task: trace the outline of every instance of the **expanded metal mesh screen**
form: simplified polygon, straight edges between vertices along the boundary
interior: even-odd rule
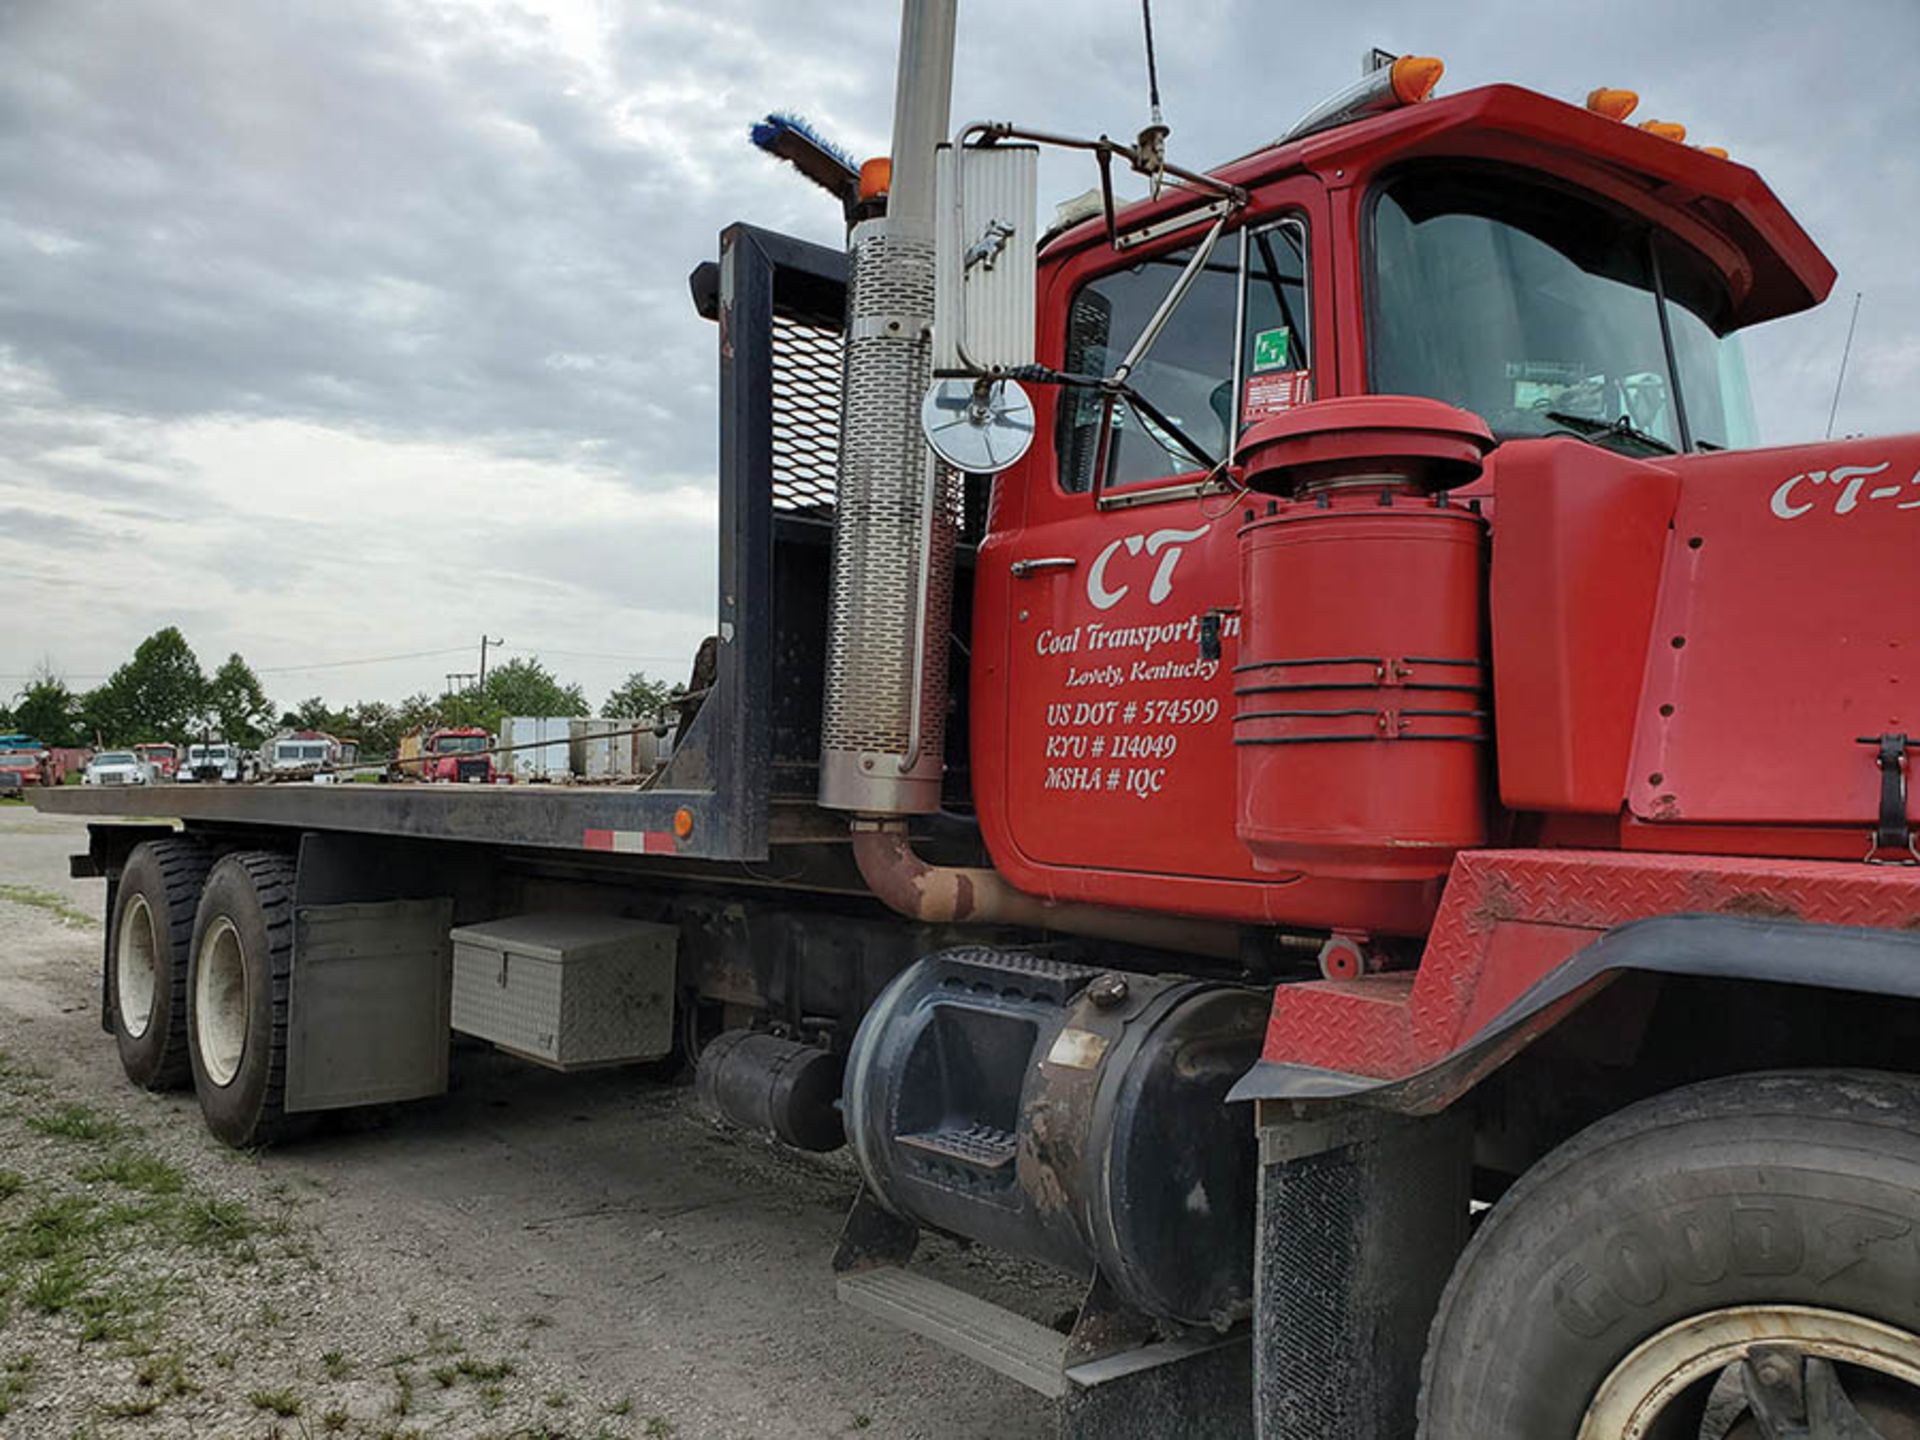
[[[772,502],[775,509],[831,518],[834,508],[844,361],[841,333],[823,326],[778,315],[774,317],[772,353]]]

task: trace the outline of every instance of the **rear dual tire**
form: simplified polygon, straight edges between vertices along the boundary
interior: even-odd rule
[[[266,852],[235,852],[213,866],[198,904],[186,982],[189,998],[188,1052],[194,1085],[207,1126],[219,1139],[236,1148],[256,1148],[288,1139],[303,1118],[287,1116],[284,1105],[290,980],[293,941],[295,864],[289,857]]]
[[[107,1013],[124,1072],[136,1086],[156,1091],[180,1088],[192,1079],[188,1048],[188,969],[197,907],[212,863],[211,854],[195,840],[175,838],[143,842],[131,852],[119,878],[109,927],[106,973]]]

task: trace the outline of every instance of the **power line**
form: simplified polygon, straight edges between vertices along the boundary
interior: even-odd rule
[[[690,655],[686,652],[671,655],[647,654],[618,654],[603,652],[589,652],[524,645],[506,645],[498,648],[521,651],[538,656],[558,656],[568,658],[585,658],[629,662],[644,661],[662,663],[681,663],[690,659]]]
[[[465,653],[472,648],[465,644],[437,649],[380,656],[320,662],[306,665],[254,666],[255,674],[296,673],[442,656],[449,654]]]

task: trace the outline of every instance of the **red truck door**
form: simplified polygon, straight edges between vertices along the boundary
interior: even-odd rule
[[[1003,827],[998,827],[1026,865],[1252,879],[1250,859],[1234,835],[1234,761],[1230,727],[1238,584],[1237,530],[1249,501],[1162,427],[1126,405],[1117,406],[1105,444],[1106,474],[1094,474],[1102,452],[1102,403],[1096,392],[1064,390],[1053,407],[1054,424],[1019,475],[1026,488],[1023,522],[982,552],[982,584],[1005,589]],[[1196,281],[1130,378],[1141,394],[1214,460],[1223,458],[1238,424],[1259,413],[1300,403],[1313,394],[1314,313],[1326,303],[1310,304],[1310,181],[1259,205],[1260,217],[1220,237]],[[1154,253],[1089,251],[1054,274],[1044,310],[1056,333],[1042,336],[1042,352],[1067,372],[1111,374],[1193,253],[1192,231]],[[1202,655],[1201,630],[1209,611],[1225,611],[1220,658]]]

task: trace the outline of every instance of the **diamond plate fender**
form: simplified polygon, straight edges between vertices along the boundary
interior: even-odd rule
[[[1475,851],[1459,855],[1417,971],[1279,987],[1260,1060],[1229,1098],[1327,1098],[1362,1095],[1399,1109],[1438,1109],[1559,1020],[1613,974],[1631,969],[1753,978],[1920,997],[1920,869],[1829,862],[1588,851]]]

